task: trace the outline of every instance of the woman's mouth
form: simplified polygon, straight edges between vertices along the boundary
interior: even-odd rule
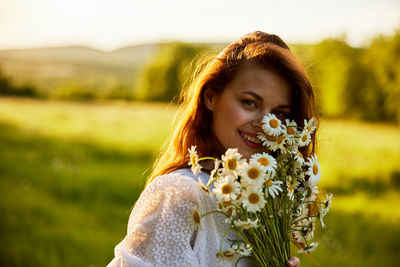
[[[240,135],[244,143],[248,146],[252,148],[256,148],[257,149],[262,148],[262,144],[261,140],[258,139],[255,134],[246,133],[239,131],[239,135]]]

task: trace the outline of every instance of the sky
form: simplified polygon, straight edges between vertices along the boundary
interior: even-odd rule
[[[313,43],[329,37],[346,36],[346,40],[353,46],[361,46],[377,34],[392,34],[396,29],[400,29],[400,0],[250,0],[89,0],[0,0],[0,49],[8,49],[76,45],[83,45],[108,51],[130,45],[163,41],[178,40],[192,42],[230,42],[249,32],[260,30],[278,35],[289,43]]]

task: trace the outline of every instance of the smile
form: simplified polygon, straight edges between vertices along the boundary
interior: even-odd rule
[[[257,147],[261,145],[262,141],[257,138],[244,133],[240,131],[239,132],[240,136],[251,144],[253,145],[257,145]]]

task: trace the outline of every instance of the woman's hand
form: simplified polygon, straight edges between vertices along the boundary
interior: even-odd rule
[[[300,267],[300,262],[299,258],[295,257],[292,257],[288,259],[287,263],[287,267]]]

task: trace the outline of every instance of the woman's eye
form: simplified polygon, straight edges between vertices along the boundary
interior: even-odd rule
[[[251,100],[243,99],[245,100],[241,100],[241,101],[245,107],[250,108],[256,108],[256,105],[255,101]]]

